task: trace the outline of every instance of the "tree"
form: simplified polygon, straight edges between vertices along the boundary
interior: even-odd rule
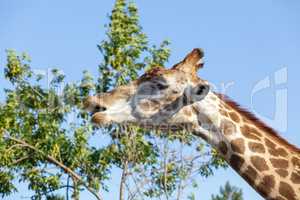
[[[238,188],[231,185],[229,184],[231,183],[227,182],[226,183],[224,187],[220,187],[220,194],[215,196],[213,194],[212,196],[212,200],[243,200],[242,194],[242,190]]]
[[[95,78],[87,72],[83,71],[83,79],[78,83],[70,83],[63,85],[65,77],[57,68],[51,71],[52,80],[48,85],[42,82],[47,77],[34,73],[30,66],[30,58],[26,53],[20,54],[12,50],[7,50],[7,65],[5,69],[5,77],[12,85],[10,89],[5,89],[6,100],[0,106],[0,195],[5,196],[17,191],[14,180],[28,184],[28,189],[34,192],[32,199],[62,199],[67,198],[79,199],[80,192],[85,189],[92,193],[96,199],[103,199],[103,194],[109,190],[111,185],[111,172],[113,168],[118,168],[121,172],[120,182],[119,199],[181,199],[188,195],[183,192],[189,186],[197,187],[196,179],[198,175],[207,177],[213,174],[213,169],[226,166],[223,160],[219,158],[216,152],[200,140],[196,140],[191,134],[184,132],[173,133],[154,131],[148,131],[132,126],[119,126],[113,125],[107,128],[99,128],[91,126],[89,114],[81,109],[81,102],[90,94],[106,91],[117,85],[123,84],[138,77],[140,73],[154,66],[164,66],[170,54],[169,41],[164,41],[158,46],[150,45],[146,36],[139,24],[138,10],[133,3],[128,3],[124,0],[117,0],[110,15],[105,38],[98,46],[103,58],[99,66],[99,76]],[[97,134],[102,134],[107,138],[108,142],[99,147],[92,146],[88,141],[95,138]]]

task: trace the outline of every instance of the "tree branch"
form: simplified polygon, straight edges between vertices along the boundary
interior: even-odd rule
[[[78,181],[90,192],[92,193],[97,200],[103,200],[101,196],[92,188],[86,183],[83,181],[82,177],[72,170],[66,166],[62,163],[57,160],[53,157],[49,155],[46,155],[44,152],[29,144],[25,141],[20,139],[18,139],[7,134],[6,137],[6,138],[23,145],[28,148],[33,150],[38,153],[42,154],[48,161],[61,168],[64,172],[68,174],[72,177]]]
[[[127,175],[128,163],[126,160],[124,163],[124,167],[121,178],[119,192],[119,200],[124,200],[124,183],[125,185]]]

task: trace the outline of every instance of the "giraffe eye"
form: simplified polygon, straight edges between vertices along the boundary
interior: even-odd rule
[[[197,88],[196,94],[199,95],[201,95],[206,88],[205,86],[201,85],[201,86]]]
[[[156,84],[156,85],[159,90],[163,90],[168,88],[169,86],[165,84],[159,83]]]

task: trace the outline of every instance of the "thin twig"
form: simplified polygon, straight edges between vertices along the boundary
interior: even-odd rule
[[[164,171],[162,172],[164,172],[163,179],[163,188],[165,195],[166,199],[168,200],[169,198],[167,184],[168,168],[167,170],[168,160],[168,152],[169,148],[168,146],[168,142],[165,138],[164,140],[165,140],[164,144],[163,157],[164,155],[163,160]]]
[[[143,195],[140,189],[140,186],[137,181],[134,174],[131,175],[131,176],[135,185],[136,189],[136,192],[133,193],[136,193],[134,194],[139,193],[139,194],[143,199]],[[148,183],[149,182],[147,179],[143,185]]]
[[[11,165],[15,165],[29,158],[29,156],[25,156],[23,157],[18,159],[14,161]]]
[[[69,189],[70,183],[69,185],[70,179],[70,175],[68,175],[67,182],[67,186],[68,186],[66,190],[66,200],[69,200]]]
[[[183,165],[183,158],[184,160],[183,155],[183,145],[184,144],[180,143],[180,173],[183,173],[182,172],[184,163]],[[180,177],[180,180],[178,186],[177,196],[177,200],[180,200],[182,191],[182,187],[183,177]],[[179,174],[181,175],[183,174],[181,174]]]

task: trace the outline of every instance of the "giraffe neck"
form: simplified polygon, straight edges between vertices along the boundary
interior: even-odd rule
[[[253,187],[257,192],[267,199],[286,200],[300,200],[300,150],[287,142],[279,136],[270,128],[265,125],[248,112],[240,108],[233,102],[214,93],[210,93],[205,100],[193,104],[192,108],[197,115],[197,125],[193,130],[194,134],[200,136],[217,149],[231,167],[247,181],[249,185]]]

